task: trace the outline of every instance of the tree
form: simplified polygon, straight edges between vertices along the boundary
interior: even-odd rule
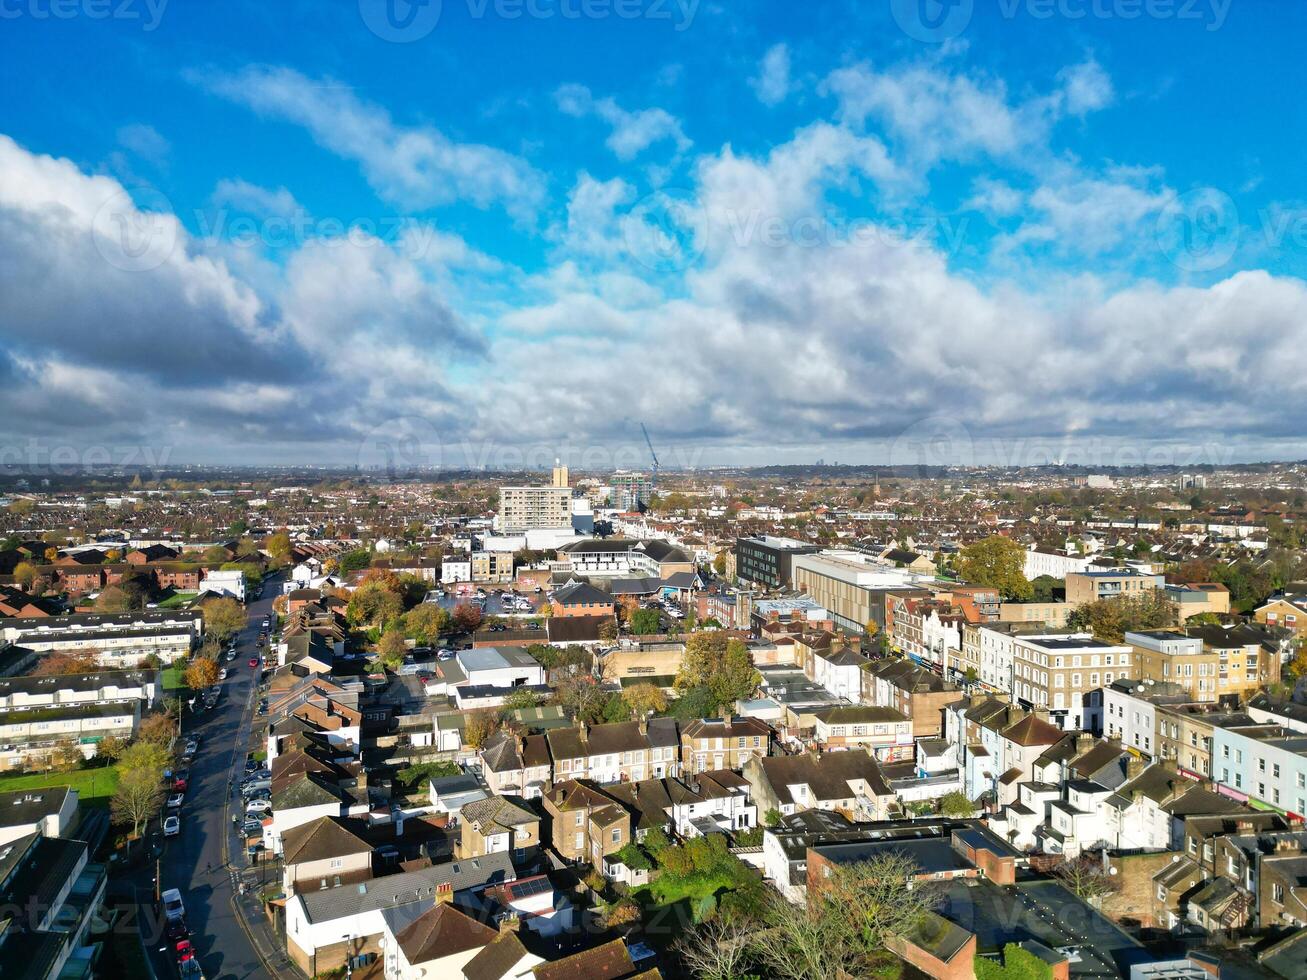
[[[660,629],[660,618],[658,612],[652,609],[638,609],[631,613],[628,622],[631,632],[636,635],[648,635],[657,634]]]
[[[864,630],[869,639],[874,639],[880,633],[880,625],[873,619],[868,619],[864,626]]]
[[[1016,541],[1001,535],[993,535],[962,549],[955,564],[958,575],[969,584],[997,589],[1005,598],[1013,600],[1029,600],[1033,594],[1033,588],[1024,575],[1025,549]]]
[[[78,746],[72,742],[61,742],[53,751],[51,757],[51,769],[57,772],[66,773],[75,771],[83,765],[85,758]]]
[[[55,651],[43,657],[31,672],[31,676],[39,677],[48,676],[57,676],[96,672],[99,668],[99,652],[94,649],[75,651]]]
[[[584,659],[574,658],[557,670],[551,672],[551,681],[554,687],[556,701],[579,722],[595,722],[602,718],[603,710],[608,700],[608,693],[602,688],[607,669],[603,660],[588,656]]]
[[[144,595],[136,590],[130,590],[123,584],[109,585],[101,591],[95,600],[94,607],[97,612],[114,613],[128,612],[144,608],[145,603]]]
[[[1299,640],[1295,654],[1285,667],[1285,673],[1290,680],[1296,682],[1307,676],[1307,645]]]
[[[1119,885],[1107,872],[1100,857],[1089,853],[1083,853],[1079,857],[1064,861],[1055,868],[1053,873],[1078,897],[1092,904],[1098,904],[1102,898],[1119,890]]]
[[[1058,601],[1064,594],[1064,585],[1063,581],[1048,575],[1041,575],[1032,580],[1032,601],[1044,603]]]
[[[128,746],[127,740],[121,737],[113,735],[106,735],[96,745],[96,757],[112,762],[116,762],[122,757]]]
[[[247,621],[246,612],[234,598],[220,598],[208,602],[203,606],[204,634],[222,644],[243,629]]]
[[[293,548],[289,534],[283,530],[270,535],[265,542],[265,547],[270,557],[277,563],[286,564],[291,560]]]
[[[164,791],[161,781],[161,772],[152,772],[140,769],[124,769],[120,771],[119,781],[110,803],[111,814],[116,822],[131,825],[133,837],[139,837],[144,826],[160,812],[164,799]]]
[[[750,930],[750,948],[766,967],[768,975],[793,980],[810,977],[871,976],[884,964],[886,939],[910,933],[939,903],[941,894],[935,884],[915,880],[921,870],[906,854],[890,852],[863,862],[836,866],[818,883],[810,883],[807,905],[797,909],[778,893],[770,892],[763,904],[764,927]]]
[[[1178,606],[1167,598],[1163,590],[1145,590],[1136,595],[1094,600],[1075,609],[1068,618],[1068,625],[1075,629],[1091,632],[1098,641],[1111,644],[1121,644],[1125,632],[1155,629],[1176,625],[1178,618]]]
[[[726,552],[720,552],[714,557],[712,565],[714,572],[719,576],[725,576],[726,570]]]
[[[499,723],[497,718],[493,712],[483,710],[471,712],[467,717],[464,728],[463,737],[463,742],[471,748],[480,748],[491,735],[498,730]]]
[[[403,663],[408,649],[403,632],[397,628],[390,628],[383,633],[378,644],[375,665],[395,673]]]
[[[467,632],[474,632],[481,624],[484,617],[482,611],[478,606],[468,603],[463,603],[456,606],[453,612],[453,622],[461,630]]]
[[[971,817],[974,813],[976,808],[963,792],[953,791],[940,798],[939,803],[939,811],[943,816],[956,818]]]
[[[761,673],[754,667],[752,656],[744,642],[733,637],[728,643],[721,665],[712,676],[709,685],[719,703],[727,704],[743,698],[751,697],[762,682]]]
[[[621,697],[632,717],[637,718],[645,717],[651,712],[658,714],[667,710],[667,699],[662,690],[650,683],[639,683],[630,686],[624,690]]]
[[[371,581],[362,585],[354,591],[347,605],[346,616],[349,622],[356,626],[379,627],[384,629],[404,615],[403,601],[399,593],[388,588],[383,581]]]
[[[36,567],[28,562],[20,562],[14,567],[13,574],[15,581],[19,587],[26,591],[30,591],[32,585],[38,574]]]
[[[616,622],[610,619],[601,623],[598,629],[598,636],[601,641],[607,643],[612,643],[618,638],[618,627]]]
[[[437,604],[424,602],[419,604],[403,615],[403,629],[406,636],[413,639],[418,645],[433,646],[438,642],[442,633],[449,628],[450,616],[446,610]]]
[[[133,745],[133,749],[143,743],[152,743],[158,745],[168,745],[177,733],[177,725],[176,718],[168,711],[148,715],[141,723],[138,734],[138,742]]]
[[[183,677],[186,684],[192,691],[202,691],[218,683],[220,671],[216,662],[208,657],[198,656],[191,659],[184,672]]]
[[[686,690],[709,685],[713,676],[720,667],[725,658],[728,636],[721,632],[702,632],[693,634],[687,638],[681,668],[674,683],[678,690]]]
[[[119,764],[119,782],[111,803],[111,812],[117,823],[131,823],[134,836],[138,836],[143,828],[161,809],[164,799],[162,774],[169,762],[169,751],[164,745],[142,739],[130,746],[123,752]]]

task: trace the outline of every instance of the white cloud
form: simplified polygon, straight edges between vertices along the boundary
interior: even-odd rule
[[[678,152],[686,152],[692,144],[685,135],[678,120],[662,108],[651,108],[633,111],[624,109],[611,97],[596,98],[586,86],[568,83],[555,91],[555,101],[560,111],[576,119],[594,115],[611,128],[605,145],[621,160],[630,161],[652,145],[665,140],[673,141]]]
[[[839,117],[846,125],[861,127],[873,122],[883,127],[895,144],[920,165],[929,166],[945,161],[970,161],[980,157],[1015,162],[1027,168],[1045,160],[1050,130],[1065,115],[1081,115],[1108,105],[1112,96],[1110,79],[1095,61],[1062,70],[1049,94],[1017,101],[1011,97],[1002,79],[949,71],[946,65],[924,62],[877,70],[865,63],[838,69],[826,77],[821,90],[837,99]]]
[[[283,216],[292,214],[302,209],[292,194],[284,187],[273,189],[262,187],[240,179],[223,179],[218,182],[211,196],[211,200],[217,207],[229,207],[254,214]]]
[[[213,92],[264,115],[302,126],[325,148],[360,165],[367,180],[385,200],[408,209],[421,209],[463,201],[485,208],[499,204],[516,217],[524,219],[534,216],[544,197],[544,179],[525,159],[488,145],[456,142],[431,125],[406,127],[396,124],[385,109],[362,99],[348,86],[331,80],[313,80],[289,68],[251,67],[235,74],[195,76],[196,80]]]
[[[750,82],[758,99],[764,104],[770,106],[778,105],[788,96],[791,85],[791,66],[788,45],[779,43],[768,49],[760,63],[758,73]]]
[[[119,128],[116,134],[118,145],[157,166],[166,165],[171,152],[171,143],[152,126],[141,123],[133,123]]]

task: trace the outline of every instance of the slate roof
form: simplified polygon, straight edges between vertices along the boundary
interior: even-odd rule
[[[533,972],[536,980],[576,980],[580,978],[587,980],[620,980],[630,975],[634,970],[634,965],[623,939],[616,939],[596,947],[551,962],[538,965]]]
[[[434,903],[437,885],[451,884],[455,893],[489,884],[512,880],[516,877],[509,855],[501,852],[458,861],[446,862],[417,870],[331,888],[306,892],[297,897],[303,904],[309,923],[319,923],[373,911]]]
[[[1001,732],[1003,736],[1010,741],[1023,746],[1054,745],[1064,736],[1063,730],[1034,715],[1030,715]]]
[[[30,825],[61,810],[70,791],[68,787],[57,786],[33,790],[23,790],[0,793],[0,827],[13,827]]]
[[[465,822],[476,824],[483,835],[495,828],[511,830],[516,827],[538,822],[540,818],[535,813],[500,796],[491,796],[465,805],[460,809],[460,819]]]
[[[860,751],[828,753],[819,757],[808,755],[766,757],[758,760],[773,791],[782,803],[793,803],[788,789],[790,785],[808,784],[816,800],[840,800],[849,798],[853,793],[848,784],[849,780],[865,779],[875,796],[888,796],[892,794],[875,759],[867,753]]]

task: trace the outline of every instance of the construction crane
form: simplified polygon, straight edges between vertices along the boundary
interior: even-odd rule
[[[659,462],[645,425],[641,421],[640,426],[652,459],[652,473],[651,486],[656,489],[659,467]]]

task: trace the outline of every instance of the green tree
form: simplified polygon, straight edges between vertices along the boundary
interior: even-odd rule
[[[944,795],[939,801],[939,812],[944,816],[958,818],[969,817],[973,815],[976,809],[974,805],[965,794],[959,791],[954,791]]]
[[[658,612],[652,609],[637,609],[629,616],[629,624],[631,632],[636,635],[649,635],[658,634],[660,627],[660,618]]]
[[[346,608],[346,618],[352,625],[385,628],[400,618],[404,614],[403,601],[399,594],[386,587],[384,583],[376,581],[370,581],[358,587],[351,596]]]
[[[720,667],[716,670],[709,683],[710,688],[720,704],[728,704],[741,699],[751,697],[762,682],[761,674],[754,666],[751,654],[743,641],[733,638],[728,643]]]
[[[279,564],[286,564],[290,562],[293,550],[293,546],[289,534],[283,530],[270,535],[265,542],[266,549],[270,557]]]
[[[415,640],[418,645],[432,646],[438,642],[442,633],[449,628],[450,616],[445,609],[434,603],[421,603],[403,615],[403,628],[406,636]]]
[[[1024,576],[1025,550],[1019,543],[1001,535],[993,535],[963,548],[955,564],[958,575],[967,583],[996,589],[1007,599],[1021,601],[1030,599],[1034,593],[1031,584]]]
[[[1068,625],[1074,629],[1091,632],[1096,639],[1105,643],[1118,644],[1123,642],[1124,632],[1157,629],[1175,625],[1178,621],[1178,606],[1168,599],[1163,590],[1146,590],[1136,595],[1096,600],[1077,607],[1068,618]]]
[[[404,661],[407,650],[407,646],[403,632],[397,628],[390,628],[383,633],[378,644],[376,661],[376,665],[392,672],[397,671]]]
[[[21,588],[25,590],[30,590],[38,574],[36,567],[30,563],[25,561],[19,563],[14,567],[13,574],[16,584]]]

